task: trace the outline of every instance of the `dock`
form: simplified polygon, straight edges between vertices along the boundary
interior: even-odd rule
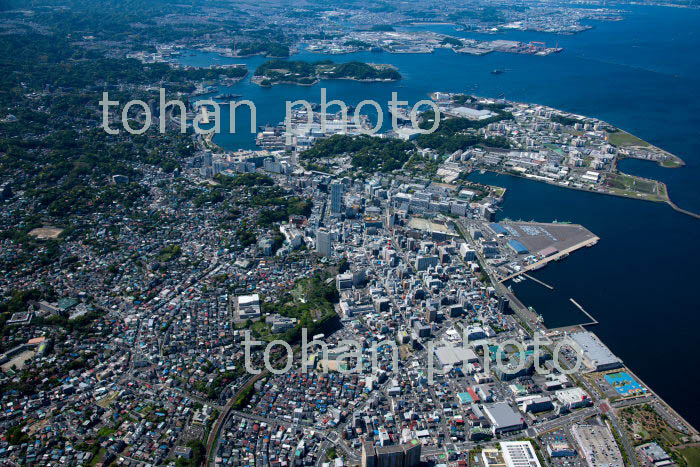
[[[591,315],[578,303],[572,298],[570,298],[570,301],[583,313],[591,320],[590,322],[581,324],[580,326],[587,326],[596,325],[600,323]]]
[[[601,238],[594,236],[561,251],[553,255],[531,264],[523,268],[523,269],[501,279],[500,282],[502,283],[508,280],[531,271],[538,269],[550,262],[564,258],[571,252],[575,251],[584,247],[590,247],[595,245]],[[538,281],[536,281],[552,289],[554,288],[552,287]]]
[[[551,290],[554,290],[554,287],[534,277],[533,277],[526,273],[523,273],[522,275],[527,278]]]

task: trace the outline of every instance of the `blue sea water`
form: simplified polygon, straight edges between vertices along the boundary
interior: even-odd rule
[[[666,181],[671,198],[680,206],[700,213],[700,53],[700,10],[659,7],[628,6],[622,22],[594,22],[592,30],[572,36],[517,31],[491,36],[456,31],[450,26],[419,26],[472,38],[542,41],[565,48],[562,53],[541,57],[496,53],[477,57],[440,50],[430,55],[373,53],[327,56],[301,51],[294,59],[347,61],[356,60],[397,65],[404,78],[398,83],[359,83],[351,81],[325,81],[310,87],[283,85],[267,89],[251,84],[248,79],[227,89],[255,102],[258,112],[258,124],[276,123],[284,119],[285,100],[320,101],[320,87],[326,87],[329,99],[343,99],[349,106],[370,98],[385,106],[394,90],[400,99],[414,103],[433,91],[456,91],[537,103],[605,120],[685,159],[686,167],[668,170],[646,161],[626,160],[620,165],[623,171]],[[555,287],[554,292],[528,280],[512,286],[519,297],[543,315],[547,325],[552,327],[581,322],[586,318],[568,301],[572,297],[601,323],[592,329],[629,367],[692,423],[700,428],[700,409],[697,396],[700,383],[694,340],[700,331],[700,309],[696,292],[700,254],[700,221],[675,211],[666,205],[569,190],[513,177],[486,173],[472,175],[472,179],[506,187],[509,191],[498,217],[541,221],[564,220],[583,224],[602,239],[596,246],[573,253],[563,261],[553,263],[533,275]],[[238,114],[235,134],[219,134],[214,141],[229,149],[255,147],[246,110]],[[199,53],[181,59],[185,64],[246,63],[252,71],[264,58],[234,59]],[[228,115],[222,116],[222,128],[229,128]],[[499,76],[489,73],[495,68],[507,70]]]

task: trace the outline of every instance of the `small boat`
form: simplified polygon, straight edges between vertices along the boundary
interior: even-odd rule
[[[491,74],[498,75],[505,73],[505,71],[501,69],[495,69],[491,71]]]

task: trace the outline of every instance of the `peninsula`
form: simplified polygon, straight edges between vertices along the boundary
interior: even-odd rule
[[[383,173],[402,173],[446,183],[464,180],[473,171],[488,171],[513,175],[568,188],[655,202],[666,202],[678,211],[693,215],[671,203],[665,183],[624,173],[617,168],[620,160],[631,158],[652,161],[666,168],[677,168],[685,165],[682,159],[606,122],[540,105],[473,96],[464,94],[435,92],[429,95],[440,109],[440,124],[434,133],[420,134],[433,124],[433,110],[420,115],[422,130],[412,128],[404,108],[395,109],[398,126],[379,139],[350,134],[336,135],[332,129],[310,148],[292,146],[300,152],[300,160],[309,167],[326,167],[326,171],[338,176],[369,176],[377,170]],[[283,147],[283,128],[279,127],[274,134],[257,138],[264,150]],[[296,127],[295,136],[305,136],[304,132]],[[391,144],[392,139],[402,144]]]

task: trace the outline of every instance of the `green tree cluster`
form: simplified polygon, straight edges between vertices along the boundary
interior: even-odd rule
[[[378,138],[364,135],[358,136],[336,135],[318,142],[310,149],[302,153],[302,159],[308,161],[325,158],[331,158],[348,154],[352,156],[351,160],[353,167],[359,168],[369,171],[389,172],[401,168],[415,152],[415,147],[412,143],[395,139]]]

